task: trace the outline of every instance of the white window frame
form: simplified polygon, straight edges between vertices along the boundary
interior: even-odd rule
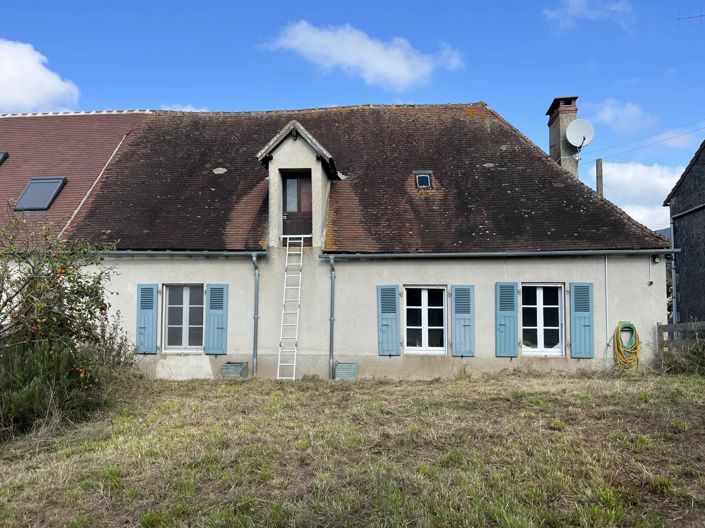
[[[542,356],[561,357],[565,356],[565,285],[562,283],[521,283],[522,293],[520,297],[519,309],[521,313],[520,338],[522,345],[522,355],[531,356]],[[546,328],[543,324],[543,287],[555,287],[559,288],[558,299],[559,327],[558,325],[560,348],[532,348],[524,346],[523,332],[525,327],[523,319],[524,298],[523,291],[524,287],[537,287],[536,308],[536,314],[537,320],[536,325],[538,345],[543,343],[543,332]],[[555,327],[548,327],[548,329],[555,329]]]
[[[182,353],[198,354],[204,351],[206,331],[206,289],[205,284],[197,283],[170,283],[163,285],[162,304],[162,340],[164,353]],[[182,345],[168,346],[168,330],[169,326],[168,313],[169,308],[168,295],[168,289],[174,287],[188,288],[183,290],[182,307]],[[190,302],[190,287],[200,287],[203,292],[203,313],[202,324],[203,332],[201,345],[197,346],[188,346],[189,312],[191,307]]]
[[[443,285],[416,285],[411,284],[403,286],[403,333],[404,353],[411,355],[436,355],[438,356],[447,355],[448,343],[448,305],[447,286]],[[422,343],[428,343],[428,289],[437,289],[443,291],[443,347],[410,347],[407,343],[407,313],[408,289],[422,289],[422,303],[421,307],[422,315],[421,327],[422,331]],[[420,308],[417,306],[410,306],[410,308]],[[418,328],[420,327],[414,326],[410,328]],[[435,329],[440,327],[430,327]]]

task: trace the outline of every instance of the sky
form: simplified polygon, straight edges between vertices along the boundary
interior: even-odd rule
[[[669,226],[668,213],[662,202],[705,136],[705,17],[683,19],[705,14],[705,0],[642,1],[632,0],[557,0],[486,2],[403,2],[389,1],[325,2],[141,1],[123,0],[118,4],[90,1],[51,2],[3,0],[0,11],[0,113],[121,109],[160,109],[229,111],[306,108],[364,104],[404,104],[485,102],[546,151],[548,147],[547,109],[554,96],[578,95],[579,117],[592,121],[596,139],[582,151],[580,178],[594,187],[594,159],[604,158],[605,196],[654,230]]]

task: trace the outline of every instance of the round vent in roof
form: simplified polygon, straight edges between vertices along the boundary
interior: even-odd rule
[[[223,174],[227,172],[227,168],[219,167],[218,168],[214,168],[212,171],[214,174],[219,175]]]

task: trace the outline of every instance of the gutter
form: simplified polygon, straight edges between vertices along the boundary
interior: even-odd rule
[[[406,259],[462,258],[507,258],[530,257],[558,257],[581,256],[628,255],[653,255],[678,253],[681,249],[667,248],[654,249],[608,250],[579,250],[557,251],[522,251],[492,252],[422,253],[322,253],[318,258],[331,260],[332,258],[350,260]]]
[[[266,251],[187,251],[174,251],[168,250],[164,251],[144,250],[123,250],[121,251],[104,251],[100,252],[102,256],[113,258],[139,258],[143,257],[154,258],[200,258],[204,257],[221,258],[251,258],[254,256],[261,257],[266,257]]]
[[[328,361],[329,379],[334,380],[334,333],[335,311],[335,285],[336,279],[335,256],[330,256],[329,261],[331,270],[330,301],[329,332],[329,356]]]
[[[256,378],[257,370],[258,344],[258,330],[259,308],[259,286],[260,272],[257,260],[257,253],[252,253],[251,256],[254,269],[254,303],[253,326],[253,348],[252,359],[253,363],[252,372],[252,376]]]

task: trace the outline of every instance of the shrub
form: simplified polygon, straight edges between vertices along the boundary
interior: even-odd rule
[[[122,382],[129,377],[133,351],[117,320],[108,320],[104,293],[112,270],[101,265],[100,247],[63,238],[50,224],[35,219],[30,222],[24,216],[14,215],[0,223],[0,436],[28,430],[37,423],[55,422],[61,419],[75,420],[103,404],[110,396],[116,381]]]
[[[74,420],[79,418],[85,413],[95,408],[98,402],[96,380],[91,371],[87,368],[88,358],[62,343],[51,345],[45,341],[41,343],[20,344],[4,348],[0,354],[0,427],[6,434],[25,431],[38,422],[46,423],[64,419]]]
[[[689,332],[684,332],[682,336],[686,344],[678,344],[678,341],[670,342],[668,340],[662,350],[657,354],[657,364],[663,372],[674,374],[692,374],[701,376],[705,375],[705,338],[701,331],[693,331]]]

